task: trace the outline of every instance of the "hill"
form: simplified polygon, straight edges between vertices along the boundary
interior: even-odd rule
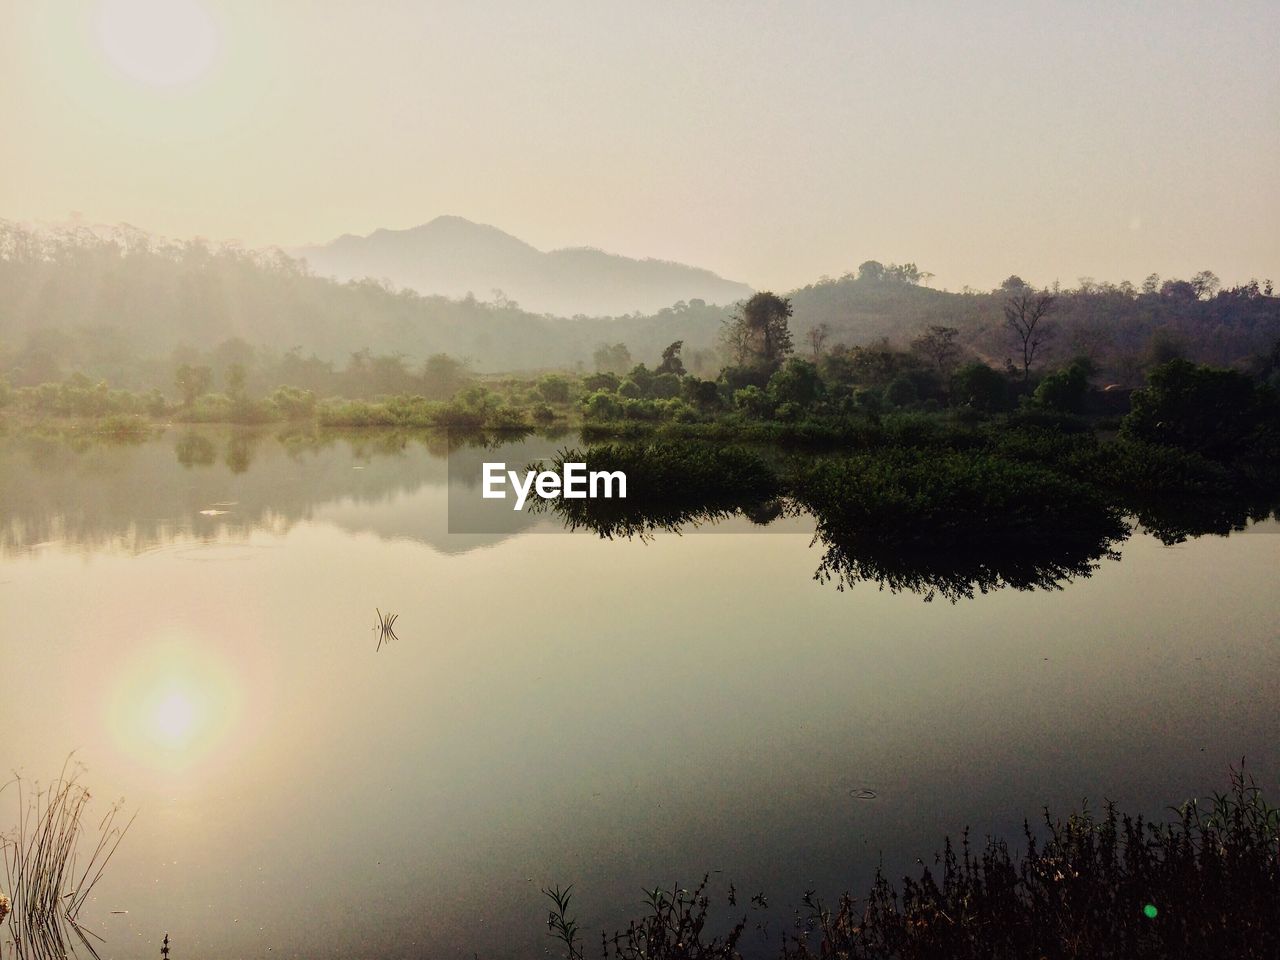
[[[533,312],[567,316],[613,316],[637,312],[650,313],[680,301],[696,299],[722,304],[737,302],[753,292],[747,285],[724,279],[707,270],[662,260],[629,258],[589,248],[562,249],[544,252],[494,227],[446,215],[407,230],[380,229],[366,236],[345,235],[328,244],[291,250],[317,274],[344,281],[374,278],[424,294],[461,298],[471,294],[481,300],[510,300]]]

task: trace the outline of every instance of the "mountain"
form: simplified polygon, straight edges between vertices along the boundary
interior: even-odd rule
[[[698,299],[717,304],[733,303],[751,295],[751,288],[700,268],[654,259],[635,259],[588,248],[570,248],[544,252],[496,228],[453,216],[441,216],[423,225],[403,230],[380,229],[364,237],[347,234],[325,245],[304,247],[289,252],[305,260],[316,274],[346,281],[374,277],[425,294],[461,298],[470,293],[482,301],[498,300],[497,292],[529,311],[564,316],[616,316],[633,313],[651,313],[678,302]]]

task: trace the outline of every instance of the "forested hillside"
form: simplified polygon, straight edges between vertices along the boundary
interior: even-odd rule
[[[362,392],[408,388],[399,372],[420,370],[429,357],[447,354],[479,372],[628,368],[631,362],[655,362],[666,345],[682,339],[689,369],[706,377],[720,368],[723,323],[735,310],[692,299],[644,316],[560,318],[528,312],[511,303],[424,296],[369,279],[342,283],[318,277],[284,254],[189,242],[164,242],[140,231],[39,233],[0,221],[0,375],[14,386],[35,385],[78,373],[122,387],[172,389],[175,368],[182,363],[207,362],[216,371],[240,362],[263,388],[286,371],[318,390],[344,370],[352,370]],[[1280,303],[1267,280],[1224,290],[1207,270],[1188,281],[1150,277],[1139,287],[1082,281],[1077,288],[1033,291],[1048,302],[1034,365],[1058,367],[1077,355],[1089,356],[1103,381],[1137,385],[1151,364],[1179,356],[1220,366],[1240,366],[1269,351],[1280,336]],[[960,353],[1002,368],[1022,350],[1005,314],[1011,300],[1034,289],[1013,275],[996,291],[955,293],[931,289],[916,266],[868,262],[844,277],[820,281],[789,293],[796,354],[806,356],[881,341],[904,348],[931,327],[948,328]]]

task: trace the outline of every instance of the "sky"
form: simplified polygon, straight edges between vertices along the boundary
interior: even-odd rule
[[[917,263],[938,287],[989,289],[1013,272],[1037,284],[1184,275],[1211,268],[1229,283],[1280,275],[1280,3],[974,2],[573,2],[253,0],[0,0],[0,219],[128,223],[165,235],[293,246],[455,215],[495,225],[543,249],[580,245],[692,263],[760,288],[786,289],[849,271],[866,259]]]

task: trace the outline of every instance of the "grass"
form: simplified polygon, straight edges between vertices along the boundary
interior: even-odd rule
[[[830,905],[809,890],[775,954],[786,960],[1161,960],[1166,958],[1256,960],[1280,956],[1280,810],[1269,805],[1251,775],[1232,770],[1227,789],[1202,803],[1194,800],[1175,808],[1162,823],[1122,814],[1109,802],[1098,817],[1085,807],[1061,821],[1045,812],[1040,834],[1025,825],[1021,852],[1013,852],[1005,841],[991,837],[976,851],[965,832],[957,848],[948,837],[932,868],[895,884],[880,871],[863,899],[846,894]],[[613,936],[602,935],[600,956],[625,960],[738,960],[749,915],[740,911],[731,884],[726,917],[712,917],[705,879],[694,891],[648,892],[642,915]],[[571,960],[583,957],[577,922],[571,915],[568,892],[545,891],[554,900],[548,928]],[[762,908],[766,901],[756,896],[752,909]]]
[[[81,912],[133,821],[120,822],[120,805],[113,805],[98,824],[96,835],[84,826],[91,795],[79,782],[80,769],[69,760],[56,780],[43,789],[37,785],[33,794],[28,794],[19,778],[5,786],[18,794],[19,819],[15,831],[0,839],[5,867],[5,882],[9,899],[8,936],[17,960],[42,960],[69,956],[79,949],[96,959],[98,955],[94,942],[102,939],[80,923]]]

